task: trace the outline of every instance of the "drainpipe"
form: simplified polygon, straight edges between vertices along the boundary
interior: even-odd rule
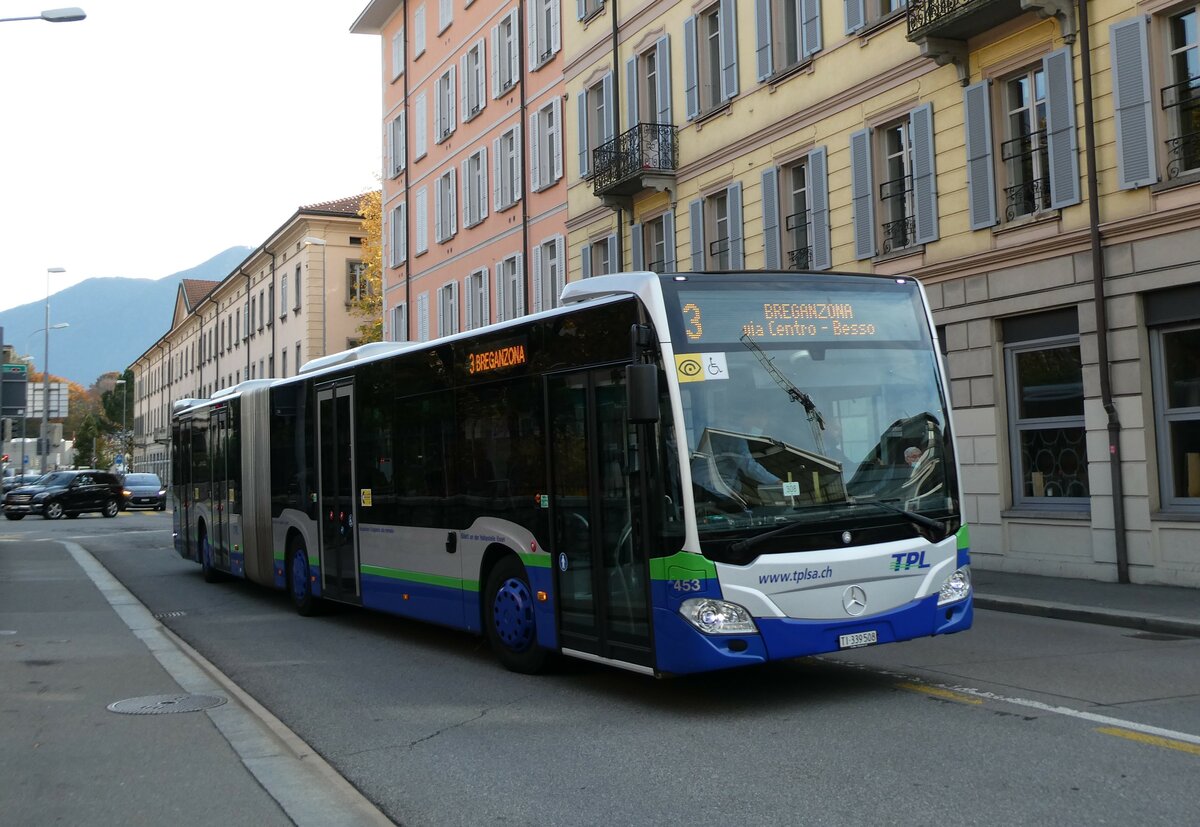
[[[409,143],[408,116],[409,83],[408,56],[410,52],[407,41],[407,35],[410,30],[407,21],[407,0],[403,0],[402,13],[405,24],[405,38],[404,51],[406,64],[402,82],[403,86],[405,129],[404,150],[405,154],[403,175],[404,187],[405,219],[403,229],[405,256],[404,264],[405,304],[405,322],[407,327],[406,340],[411,340],[412,327],[411,316],[413,309],[411,301],[411,264],[412,258],[409,229],[410,216],[407,208],[409,204],[410,164],[407,153]],[[389,263],[381,260],[381,291],[383,282],[382,271]],[[383,223],[382,219],[383,203],[381,194],[381,228]],[[393,330],[393,339],[396,339],[397,331]],[[391,140],[390,132],[387,140]]]
[[[1119,440],[1121,427],[1112,392],[1107,338],[1108,330],[1104,288],[1105,272],[1100,230],[1098,179],[1096,165],[1096,150],[1090,51],[1090,27],[1088,11],[1088,0],[1079,0],[1081,64],[1086,152],[1086,175],[1089,191],[1088,199],[1093,279],[1093,298],[1095,310],[1100,386],[1103,407],[1107,415],[1108,455],[1111,480],[1116,562],[1119,583],[1126,584],[1130,583],[1124,509],[1124,501]]]
[[[518,50],[518,65],[522,67],[518,80],[519,88],[519,105],[520,121],[523,133],[525,129],[527,105],[525,78],[527,74],[530,58],[525,49],[527,28],[525,0],[518,0],[518,25],[515,37]],[[527,186],[527,173],[529,169],[529,136],[525,136],[520,145],[522,175],[520,184],[521,198],[522,244],[524,266],[527,273],[532,264],[529,236],[529,194]],[[530,306],[529,301],[533,279],[526,278],[525,283],[526,298],[525,305],[527,312]],[[540,274],[533,274],[535,278],[540,278]],[[562,133],[562,124],[558,126]],[[537,164],[537,159],[532,160]]]
[[[252,362],[251,358],[250,335],[253,328],[252,321],[250,317],[251,299],[251,274],[247,273],[240,265],[237,271],[246,278],[246,297],[243,303],[245,331],[246,335],[245,339],[247,344],[246,359],[246,365],[243,375],[243,381],[250,378],[250,367]],[[325,275],[323,270],[323,281]]]
[[[618,141],[621,134],[620,119],[620,87],[621,67],[619,59],[619,32],[617,0],[611,0],[611,49],[613,68],[613,92],[612,113],[614,128],[614,139]],[[621,208],[616,207],[616,237],[617,243],[616,268],[615,272],[623,272],[624,255],[623,216]],[[632,196],[630,202],[630,215],[632,223]]]
[[[274,252],[267,250],[265,244],[262,248],[264,253],[270,256],[271,260],[270,268],[271,274],[271,291],[272,303],[268,320],[271,333],[271,339],[270,378],[274,378],[275,370],[274,366],[276,351],[276,315],[274,303],[274,299],[276,295],[276,256]]]

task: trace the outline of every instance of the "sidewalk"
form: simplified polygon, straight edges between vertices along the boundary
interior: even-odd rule
[[[196,825],[387,824],[386,819],[286,728],[163,626],[82,548],[69,543],[0,541],[0,780],[0,822],[16,827],[57,823],[99,825]],[[149,714],[117,714],[108,705],[131,699]],[[215,706],[188,712],[206,700]],[[153,703],[153,696],[169,696],[165,702]]]
[[[1123,627],[1158,633],[1200,637],[1200,590],[1180,587],[1108,583],[1089,580],[996,572],[972,568],[976,608],[1012,612]]]

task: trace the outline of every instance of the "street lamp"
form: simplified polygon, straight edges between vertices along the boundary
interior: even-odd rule
[[[28,20],[43,20],[54,23],[82,21],[86,18],[86,14],[81,8],[71,7],[43,11],[38,15],[0,19],[0,22],[10,22]]]
[[[39,443],[40,469],[42,473],[46,473],[46,465],[49,454],[49,366],[48,360],[50,324],[50,308],[49,304],[50,292],[50,275],[65,273],[65,268],[59,267],[49,267],[47,271],[47,288],[45,304],[45,328],[43,374],[43,407],[41,429],[41,438],[44,442],[44,455],[41,451],[43,446]]]
[[[22,428],[22,447],[21,474],[25,473],[25,466],[26,448],[25,439],[27,435],[26,427],[27,413],[21,418]],[[30,341],[33,336],[43,332],[44,328],[30,332],[27,338],[25,349],[26,354],[30,354]],[[49,330],[55,330],[64,329],[70,326],[68,322],[61,322],[50,326]],[[33,361],[33,356],[25,356],[29,361]],[[48,400],[42,400],[45,406]]]
[[[312,236],[307,236],[302,240],[305,246],[315,245],[321,247],[322,253],[322,277],[321,281],[322,287],[321,308],[322,306],[322,347],[321,356],[327,355],[327,328],[326,305],[326,256],[325,249],[327,245],[326,240]]]
[[[128,474],[129,468],[126,433],[125,434],[126,416],[127,395],[126,386],[126,380],[122,379],[117,379],[114,383],[122,386],[123,393],[122,398],[122,421],[121,438],[122,464]]]

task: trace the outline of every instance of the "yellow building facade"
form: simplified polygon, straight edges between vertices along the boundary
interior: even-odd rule
[[[742,0],[580,0],[563,5],[568,279],[621,270],[808,269],[918,276],[930,297],[949,375],[961,456],[962,486],[977,568],[1073,577],[1200,586],[1200,110],[1200,57],[1194,4],[1106,0],[1081,6],[1028,0]]]

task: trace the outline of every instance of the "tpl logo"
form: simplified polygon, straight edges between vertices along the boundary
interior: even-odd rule
[[[891,567],[893,571],[908,571],[915,568],[920,569],[931,568],[930,564],[925,562],[925,551],[913,552],[891,554],[892,561]]]

